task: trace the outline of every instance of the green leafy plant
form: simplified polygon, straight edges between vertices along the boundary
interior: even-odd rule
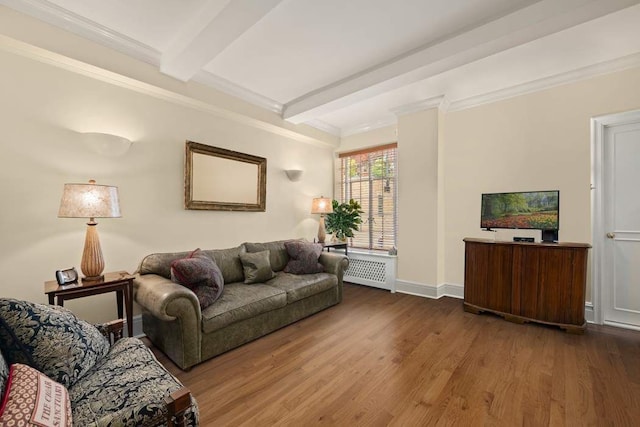
[[[361,205],[356,201],[352,199],[347,203],[340,203],[336,200],[332,200],[333,212],[326,215],[326,232],[333,233],[337,239],[343,239],[354,236],[353,231],[357,231],[359,226],[362,222],[361,214],[365,212],[361,210]]]

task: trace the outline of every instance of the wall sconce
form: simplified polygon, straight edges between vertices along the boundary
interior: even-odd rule
[[[290,181],[295,182],[300,180],[303,173],[303,170],[295,169],[291,169],[289,170],[285,170],[285,172],[287,176]]]
[[[127,153],[133,143],[126,138],[114,135],[102,133],[82,133],[81,135],[83,143],[89,147],[93,151],[101,155],[112,157],[118,157]]]

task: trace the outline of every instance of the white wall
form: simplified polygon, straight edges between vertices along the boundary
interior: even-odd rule
[[[42,285],[59,268],[79,265],[84,237],[83,220],[56,218],[63,183],[91,180],[119,186],[124,218],[100,220],[99,229],[108,270],[133,270],[141,258],[148,252],[234,246],[245,240],[266,240],[297,236],[314,237],[318,218],[308,213],[311,197],[332,193],[334,137],[305,126],[285,123],[278,115],[196,84],[179,82],[159,73],[153,65],[143,63],[0,6],[0,207],[0,267],[4,273],[0,294],[45,302]],[[399,119],[399,124],[342,139],[339,152],[398,141],[401,164],[400,234],[410,232],[417,237],[400,241],[398,258],[400,279],[426,285],[464,283],[464,237],[486,237],[478,226],[481,192],[553,189],[561,190],[560,239],[567,241],[590,242],[590,164],[589,119],[594,116],[640,108],[640,69],[631,69],[457,112],[425,112]],[[183,177],[184,143],[186,139],[268,158],[266,213],[187,211],[183,210]],[[128,154],[116,158],[95,154],[82,144],[79,132],[107,132],[136,141]],[[113,296],[99,296],[67,303],[80,315],[92,321],[114,318]],[[294,184],[286,179],[283,169],[304,169],[302,179]],[[98,68],[80,67],[56,60],[56,55],[74,58]],[[133,87],[114,81],[128,76],[143,84]],[[20,53],[24,48],[16,39],[37,47],[25,56]],[[174,103],[163,91],[188,100]],[[432,242],[423,256],[418,242]],[[116,73],[105,79],[104,69]],[[139,88],[147,84],[155,94]],[[421,208],[427,215],[417,215]]]
[[[279,113],[252,104],[230,95],[193,82],[186,83],[172,78],[160,72],[157,65],[160,61],[159,54],[154,59],[152,51],[149,63],[134,59],[122,53],[45,23],[4,6],[0,5],[0,49],[13,50],[24,50],[20,44],[25,43],[36,51],[33,55],[40,55],[43,61],[56,62],[56,55],[76,61],[97,67],[98,71],[106,71],[116,73],[115,79],[123,81],[123,75],[165,90],[188,97],[190,102],[201,101],[208,105],[222,110],[232,117],[236,113],[244,118],[258,120],[255,124],[262,128],[270,126],[275,127],[283,134],[291,132],[313,140],[318,140],[334,146],[338,145],[338,138],[334,136],[303,124],[295,125],[284,121]],[[94,70],[89,69],[88,74],[92,75]],[[38,48],[44,52],[37,52]]]
[[[455,112],[427,111],[399,118],[397,126],[399,149],[400,196],[398,262],[398,279],[415,293],[434,294],[426,288],[436,285],[464,285],[464,237],[494,238],[494,234],[482,231],[479,226],[481,193],[488,192],[541,190],[560,189],[560,240],[591,243],[590,183],[591,175],[590,119],[596,116],[640,108],[640,69],[635,68],[556,87],[546,90]],[[343,151],[377,145],[390,141],[396,128],[390,127],[344,138],[338,150]],[[504,231],[499,238],[508,239],[523,232]],[[591,298],[590,280],[587,286],[587,301]]]
[[[560,189],[560,240],[591,243],[590,186],[591,171],[590,140],[590,119],[595,116],[640,108],[640,69],[636,68],[586,80],[494,103],[444,115],[446,154],[444,158],[445,181],[444,200],[446,213],[445,238],[445,279],[447,283],[464,284],[464,237],[493,237],[479,228],[480,196],[483,192],[542,190]],[[588,285],[587,300],[591,296]]]
[[[231,247],[246,241],[262,241],[295,237],[314,237],[318,219],[309,213],[311,199],[332,189],[332,146],[305,143],[232,120],[105,82],[0,49],[0,158],[2,162],[0,169],[0,269],[3,273],[0,295],[44,302],[43,281],[54,279],[54,270],[79,265],[83,246],[86,220],[78,219],[58,219],[57,214],[64,182],[85,182],[93,178],[99,183],[119,186],[123,218],[99,220],[99,231],[107,270],[134,270],[145,255],[152,252]],[[185,139],[267,158],[267,205],[264,213],[199,211],[183,210]],[[79,132],[106,132],[134,140],[131,150],[120,158],[96,154],[83,143]],[[66,304],[82,317],[95,322],[115,318],[115,295],[111,294],[71,301]],[[283,170],[292,168],[304,169],[301,181],[290,183]]]
[[[418,284],[437,285],[437,222],[438,200],[438,112],[436,108],[428,110],[402,116],[398,120],[398,268],[397,277],[400,281]]]

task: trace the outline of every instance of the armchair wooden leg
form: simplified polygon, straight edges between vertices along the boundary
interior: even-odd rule
[[[168,411],[168,427],[184,427],[186,422],[185,415],[186,410],[191,406],[191,394],[189,388],[183,387],[168,395],[170,396],[165,397],[165,401]]]

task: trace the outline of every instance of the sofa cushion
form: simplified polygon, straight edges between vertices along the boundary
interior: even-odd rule
[[[269,251],[265,249],[265,251],[253,253],[246,253],[240,254],[240,259],[242,263],[244,272],[244,284],[263,283],[274,277],[274,273],[271,268],[269,257]]]
[[[201,309],[208,307],[216,301],[222,293],[224,285],[222,273],[214,261],[208,256],[201,253],[200,249],[196,249],[187,256],[187,257],[175,260],[171,264],[171,280],[192,290],[195,294],[200,304]]]
[[[283,240],[281,241],[276,241],[264,243],[244,243],[247,252],[251,253],[260,252],[267,250],[269,250],[269,257],[271,268],[274,272],[282,271],[290,260],[284,243],[289,240]]]
[[[287,302],[287,296],[285,291],[263,284],[246,285],[241,283],[233,283],[225,286],[225,291],[219,300],[214,304],[206,309],[202,313],[202,327],[204,333],[209,333],[236,322],[244,320],[258,315],[262,313],[277,309],[285,306]]]
[[[318,260],[322,252],[323,248],[322,244],[299,241],[291,241],[285,242],[285,246],[290,259],[284,269],[284,272],[295,274],[311,274],[324,272],[324,266],[318,262]]]
[[[309,297],[338,286],[338,279],[334,274],[322,273],[299,275],[289,274],[291,273],[278,272],[275,278],[265,283],[268,285],[286,292],[287,298],[287,304]]]
[[[33,367],[68,388],[96,364],[109,351],[109,342],[94,326],[77,318],[72,312],[61,307],[44,305],[11,299],[0,299],[0,347],[8,363],[22,363]]]
[[[137,272],[142,275],[147,274],[156,274],[169,279],[171,278],[171,263],[178,259],[184,258],[189,255],[190,252],[175,252],[171,253],[156,253],[148,255],[142,260],[138,268]]]
[[[63,385],[52,380],[32,367],[18,363],[11,365],[7,395],[0,409],[0,426],[34,426],[51,427],[72,426],[72,415],[68,391]]]
[[[80,426],[119,426],[166,425],[167,410],[163,400],[165,396],[180,388],[181,384],[160,364],[150,350],[138,338],[123,338],[116,342],[111,348],[107,356],[97,364],[69,390],[73,410],[74,424]],[[187,411],[187,425],[197,425],[197,404],[192,398],[192,408]]]
[[[0,402],[2,402],[6,385],[8,379],[9,373],[9,367],[1,352],[0,353]]]
[[[210,250],[202,250],[202,253],[212,258],[220,269],[222,273],[225,283],[230,283],[242,281],[244,277],[242,265],[239,256],[240,252],[245,252],[244,246],[239,246],[234,248]],[[148,255],[143,259],[138,268],[137,272],[142,275],[147,274],[156,274],[169,279],[171,278],[171,263],[176,260],[188,256],[190,252],[174,252],[172,253],[156,253]]]
[[[245,248],[242,245],[237,247],[225,249],[203,250],[203,252],[214,260],[222,272],[225,283],[231,283],[240,282],[244,280],[243,268],[240,259],[240,254],[245,252]]]

